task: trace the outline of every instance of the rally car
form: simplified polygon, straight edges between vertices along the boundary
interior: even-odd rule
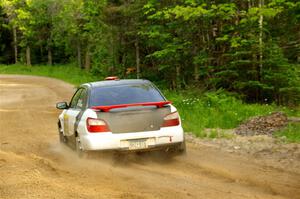
[[[176,109],[150,81],[137,79],[125,80],[120,80],[116,77],[109,77],[102,81],[87,83],[80,85],[69,103],[65,102],[56,103],[56,107],[63,110],[59,116],[58,125],[60,141],[73,147],[80,157],[86,152],[93,151],[102,151],[139,152],[157,150],[178,154],[185,154],[185,142],[183,129],[181,123],[180,117]]]

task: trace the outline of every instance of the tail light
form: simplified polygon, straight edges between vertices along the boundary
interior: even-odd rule
[[[176,126],[180,124],[179,117],[179,116],[178,112],[174,112],[170,114],[169,114],[164,117],[164,121],[162,125],[162,127],[165,127]]]
[[[92,118],[87,118],[86,125],[89,132],[92,133],[105,132],[109,132],[110,130],[107,124],[104,120]]]

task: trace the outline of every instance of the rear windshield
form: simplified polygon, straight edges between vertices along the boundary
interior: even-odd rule
[[[91,90],[90,105],[91,106],[104,106],[124,104],[140,103],[147,102],[154,102],[165,101],[164,97],[161,94],[152,84],[133,84],[129,85],[122,85],[107,87],[97,87]]]

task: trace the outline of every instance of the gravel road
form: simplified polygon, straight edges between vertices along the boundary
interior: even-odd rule
[[[73,86],[62,81],[43,77],[10,75],[0,75],[0,199],[55,198],[84,198],[88,199],[109,198],[162,198],[166,199],[187,198],[219,199],[245,199],[249,198],[262,199],[276,198],[287,199],[300,198],[300,170],[280,169],[269,165],[264,161],[253,160],[253,156],[245,154],[240,155],[203,144],[189,142],[187,146],[188,154],[183,157],[177,157],[171,160],[166,160],[156,156],[128,156],[126,160],[117,160],[107,157],[103,158],[99,157],[87,160],[78,159],[72,150],[59,144],[56,124],[59,111],[55,109],[55,102],[69,100],[74,90]]]

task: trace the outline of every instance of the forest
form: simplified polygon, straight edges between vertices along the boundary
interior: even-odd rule
[[[272,103],[287,105],[297,105],[300,101],[300,2],[296,0],[215,0],[211,1],[205,0],[0,0],[0,65],[22,64],[28,67],[37,67],[41,65],[48,65],[54,68],[59,65],[71,64],[89,73],[100,76],[117,75],[122,78],[142,78],[149,79],[172,90],[196,89],[206,91],[224,90],[235,94],[247,102]]]

